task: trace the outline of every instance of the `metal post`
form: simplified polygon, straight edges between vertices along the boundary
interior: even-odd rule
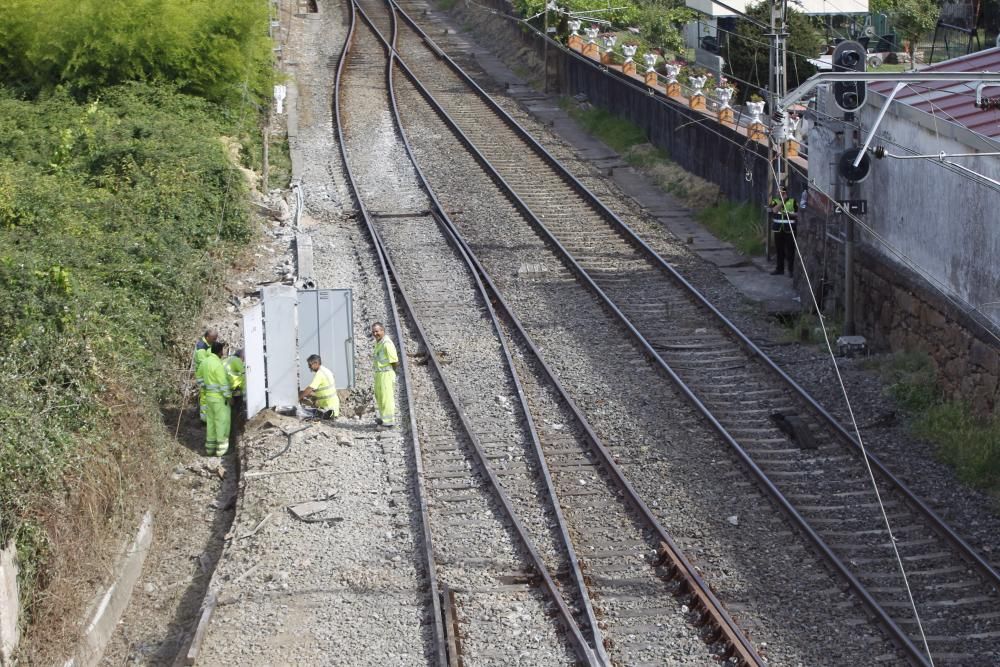
[[[845,301],[844,314],[844,325],[843,334],[850,337],[855,335],[854,291],[853,280],[855,233],[855,223],[852,217],[845,212],[846,221],[845,248],[845,280],[844,297]]]
[[[844,245],[844,320],[843,336],[855,336],[855,316],[853,276],[854,272],[855,224],[849,210],[845,210],[839,215],[843,216],[845,226]],[[844,152],[848,144],[847,135],[850,126],[848,124],[853,118],[853,113],[844,113],[844,123],[841,127],[838,155]],[[850,186],[848,186],[846,197],[843,178],[839,177],[835,180],[835,194],[838,202],[850,197]]]
[[[548,0],[546,0],[544,11],[543,49],[543,93],[548,94],[548,56],[547,58],[549,36],[548,35]]]
[[[779,102],[785,97],[787,84],[786,71],[786,39],[788,34],[785,27],[785,20],[787,0],[770,0],[770,31],[765,35],[770,38],[768,92],[768,111],[772,117],[772,131],[778,121],[776,114]],[[769,183],[767,200],[769,203],[778,186],[783,185],[786,178],[784,160],[786,156],[786,147],[783,142],[780,148],[775,145],[773,140],[768,140],[768,163],[775,167],[776,181],[773,185]],[[765,239],[767,259],[770,259],[771,243],[770,223]]]

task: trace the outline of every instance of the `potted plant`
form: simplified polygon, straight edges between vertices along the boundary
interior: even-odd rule
[[[765,103],[761,97],[756,94],[752,94],[749,101],[746,106],[751,116],[750,122],[751,124],[760,123]]]

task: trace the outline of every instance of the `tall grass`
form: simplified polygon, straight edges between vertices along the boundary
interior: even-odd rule
[[[750,204],[728,201],[723,201],[701,211],[697,219],[717,237],[733,244],[743,254],[754,256],[764,255],[765,216],[760,208]]]
[[[940,459],[954,468],[960,479],[973,486],[984,489],[1000,499],[1000,416],[976,417],[967,404],[957,401],[946,400],[940,388],[933,363],[926,355],[914,353],[896,354],[880,367],[881,374],[888,383],[889,391],[913,417],[915,434],[933,443]]]
[[[271,43],[267,31],[269,3],[257,0],[46,0],[4,0],[0,5],[0,80],[20,94],[34,97],[60,88],[78,99],[86,99],[120,83],[135,81],[166,84],[212,101],[233,105],[244,99],[267,100],[273,75]]]

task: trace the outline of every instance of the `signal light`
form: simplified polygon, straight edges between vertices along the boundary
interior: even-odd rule
[[[837,46],[832,57],[833,70],[837,72],[845,72],[849,71],[860,72],[866,72],[867,53],[864,47],[859,43],[854,41],[844,41]],[[853,112],[860,108],[866,101],[867,86],[865,82],[836,82],[833,86],[834,103],[844,112]]]
[[[871,158],[866,154],[863,155],[861,160],[856,167],[853,164],[862,148],[853,148],[844,152],[838,160],[838,174],[847,181],[856,183],[864,180],[870,175],[871,167]]]

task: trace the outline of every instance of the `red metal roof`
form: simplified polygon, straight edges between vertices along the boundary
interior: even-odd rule
[[[975,106],[975,83],[960,83],[939,82],[935,83],[910,83],[895,96],[895,101],[904,103],[945,120],[949,120],[990,138],[1000,139],[1000,109],[982,110]],[[953,71],[957,72],[984,71],[1000,72],[1000,48],[993,48],[935,64],[921,70],[929,72]],[[894,83],[881,82],[869,85],[871,90],[887,95],[891,93]],[[1000,86],[987,86],[982,91],[983,97],[1000,97]]]

